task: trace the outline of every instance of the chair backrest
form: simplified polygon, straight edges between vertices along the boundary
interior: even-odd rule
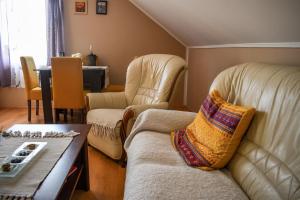
[[[125,89],[126,100],[128,105],[151,104],[168,101],[170,97],[172,90],[179,75],[181,71],[185,69],[186,65],[185,61],[181,58],[177,56],[164,54],[150,54],[134,59],[129,65],[127,72],[126,82]]]
[[[39,82],[37,74],[36,70],[35,72],[36,66],[33,58],[29,56],[24,56],[20,57],[21,64],[24,78],[26,94],[28,99],[30,96],[30,91],[34,88],[38,87],[39,86]]]
[[[257,111],[253,120],[236,154],[230,162],[228,167],[234,178],[251,199],[300,199],[300,94],[300,67],[294,67],[270,65],[255,63],[247,63],[227,69],[217,76],[210,89],[217,89],[223,97],[229,102],[241,105],[255,107]]]
[[[83,87],[83,81],[82,62],[80,58],[54,57],[56,58],[51,58],[52,74],[52,82],[53,98],[54,108],[79,109],[84,108],[85,104],[84,102]]]

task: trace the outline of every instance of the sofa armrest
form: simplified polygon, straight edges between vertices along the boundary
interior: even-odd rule
[[[125,94],[124,92],[107,92],[105,93],[88,93],[87,96],[87,104],[88,110],[103,108],[120,109],[125,109],[127,105]]]
[[[151,131],[170,134],[169,133],[172,131],[178,129],[186,128],[195,118],[197,114],[198,113],[171,110],[151,109],[148,110],[140,114],[136,120],[132,128],[132,130],[126,139],[124,146],[124,147],[126,151],[134,137],[134,136],[140,132],[147,130],[147,131]]]

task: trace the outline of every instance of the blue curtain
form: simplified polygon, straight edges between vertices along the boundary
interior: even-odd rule
[[[47,49],[48,65],[50,65],[51,56],[52,57],[58,56],[63,52],[64,54],[65,50],[64,39],[64,17],[63,0],[47,0],[47,9],[48,7],[47,14]]]

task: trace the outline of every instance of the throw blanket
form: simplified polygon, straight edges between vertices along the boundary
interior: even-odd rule
[[[196,113],[179,111],[175,111],[155,109],[150,109],[146,111],[145,111],[139,115],[133,127],[131,132],[125,142],[124,147],[126,151],[127,151],[134,136],[140,132],[150,130],[148,131],[153,131],[170,134],[172,130],[184,128],[193,121],[196,116]]]
[[[185,127],[193,121],[196,115],[195,113],[163,110],[149,110],[140,114],[129,137],[126,142],[125,147],[128,154],[124,200],[151,200],[155,199],[166,200],[170,199],[175,200],[190,199],[188,200],[210,199],[243,200],[248,198],[232,179],[220,170],[211,171],[209,172],[197,169],[187,166],[182,159],[174,149],[170,140],[170,134],[171,130]]]

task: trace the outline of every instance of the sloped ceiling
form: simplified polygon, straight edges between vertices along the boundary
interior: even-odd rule
[[[144,12],[163,27],[171,34],[185,45],[190,46],[217,45],[226,44],[253,43],[287,43],[300,42],[300,0],[130,0],[133,4]]]

